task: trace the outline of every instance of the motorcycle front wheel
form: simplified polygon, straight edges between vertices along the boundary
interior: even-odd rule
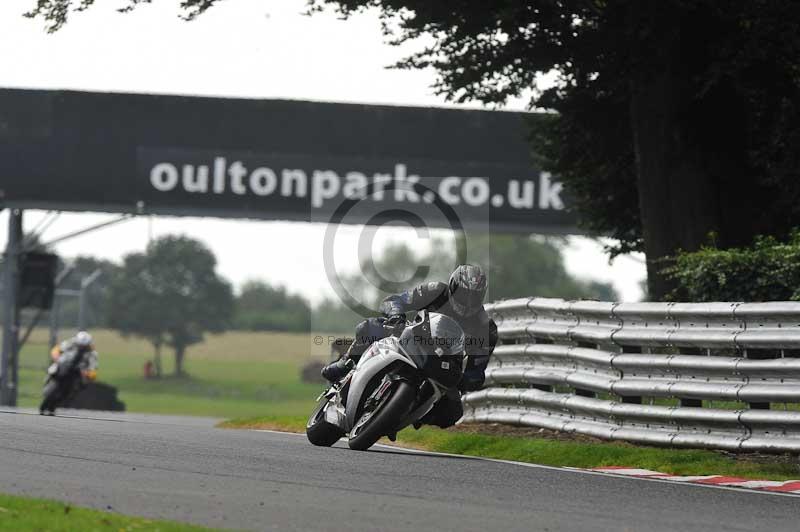
[[[306,434],[308,439],[312,445],[320,447],[331,447],[343,437],[345,433],[337,426],[326,421],[325,418],[325,408],[329,402],[327,398],[323,398],[309,419],[306,428]]]
[[[59,382],[53,379],[49,379],[43,389],[43,399],[40,405],[40,412],[53,412],[55,409],[60,399],[60,386]]]
[[[348,443],[350,448],[354,450],[364,451],[369,449],[381,438],[396,429],[399,421],[407,414],[416,398],[416,391],[411,385],[404,381],[397,381],[395,387],[375,409],[362,414],[351,432]]]

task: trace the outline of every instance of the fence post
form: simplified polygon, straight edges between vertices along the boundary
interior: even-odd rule
[[[80,289],[79,304],[78,331],[85,330],[87,325],[88,299],[88,289],[102,273],[102,270],[97,269],[89,276],[82,279]]]

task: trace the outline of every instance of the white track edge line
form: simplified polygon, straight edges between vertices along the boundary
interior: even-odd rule
[[[410,454],[420,454],[452,458],[468,459],[552,471],[577,473],[587,475],[663,483],[675,486],[689,486],[730,491],[740,493],[746,492],[754,494],[795,498],[800,497],[800,494],[769,491],[743,487],[702,484],[687,482],[683,483],[664,478],[641,477],[622,475],[579,468],[551,466],[531,463],[474,456],[445,453],[415,449],[392,445],[380,444],[375,444],[375,447],[380,447],[397,451],[404,451]],[[271,430],[254,430],[254,432],[267,433],[280,435],[305,436],[304,434]]]

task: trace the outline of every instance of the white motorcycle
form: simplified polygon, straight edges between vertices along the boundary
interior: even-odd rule
[[[383,436],[393,436],[401,430],[420,421],[450,391],[456,388],[462,379],[465,361],[464,332],[455,320],[445,315],[422,311],[407,326],[399,337],[394,336],[377,341],[364,353],[354,370],[320,396],[318,406],[309,419],[306,431],[309,441],[316,446],[330,447],[347,434],[349,447],[354,450],[368,450]]]

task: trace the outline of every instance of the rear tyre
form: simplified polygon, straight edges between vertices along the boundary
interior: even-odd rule
[[[371,447],[382,437],[394,432],[399,421],[407,414],[416,398],[416,393],[410,384],[404,381],[398,381],[395,388],[387,399],[373,411],[362,415],[355,427],[348,442],[350,448],[354,450],[365,451]],[[370,418],[364,422],[363,418],[369,414]]]
[[[327,399],[323,399],[309,419],[306,430],[306,434],[308,439],[312,445],[320,447],[331,447],[342,438],[345,434],[339,427],[330,423],[325,420],[325,408],[329,402]]]

